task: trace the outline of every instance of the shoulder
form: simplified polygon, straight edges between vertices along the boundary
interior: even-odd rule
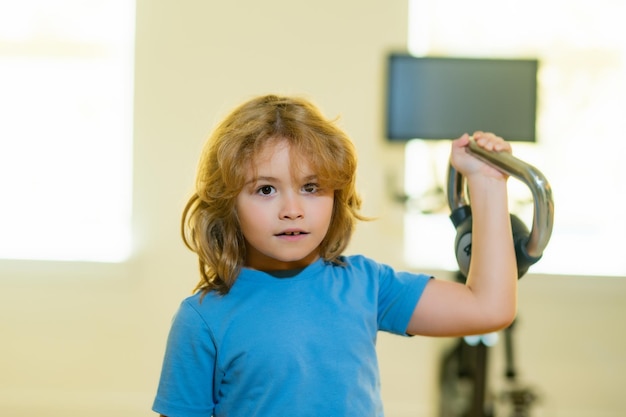
[[[363,255],[357,254],[359,255],[354,255],[342,256],[340,259],[345,265],[348,268],[364,270],[375,272],[382,270],[389,270],[392,268],[388,266]]]
[[[180,303],[174,317],[174,322],[179,322],[184,321],[184,322],[201,324],[205,321],[202,316],[203,301],[206,297],[199,293],[194,294],[194,295],[184,298]]]
[[[349,256],[343,256],[341,259],[344,263],[347,269],[377,277],[400,274],[405,274],[408,272],[398,271],[393,267],[387,264],[379,262],[373,259],[363,255],[351,255]]]
[[[415,286],[422,289],[433,277],[429,275],[413,271],[399,270],[387,264],[379,262],[362,255],[344,256],[342,259],[346,266],[346,269],[356,275],[365,276],[372,280],[376,280],[383,287],[391,285],[395,286],[399,285],[402,286],[406,285]]]
[[[217,293],[215,291],[205,292],[200,291],[183,299],[180,304],[174,318],[174,322],[184,322],[191,326],[198,327],[210,327],[210,317],[218,311],[223,303],[224,296]]]

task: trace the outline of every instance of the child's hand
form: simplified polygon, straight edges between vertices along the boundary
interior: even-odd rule
[[[469,134],[465,134],[452,142],[451,159],[451,163],[456,170],[466,177],[469,177],[478,174],[497,179],[506,179],[507,175],[471,155],[467,150],[470,139]],[[500,137],[488,132],[477,131],[473,133],[473,138],[477,145],[486,150],[500,152],[506,152],[511,153],[512,151],[510,144]]]

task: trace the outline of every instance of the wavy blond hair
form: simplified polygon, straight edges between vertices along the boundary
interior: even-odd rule
[[[279,139],[288,141],[291,151],[296,158],[304,158],[316,174],[322,187],[334,189],[334,205],[329,229],[319,248],[321,257],[328,262],[341,264],[341,255],[350,241],[356,221],[366,219],[360,214],[361,200],[355,188],[356,152],[350,139],[333,121],[327,120],[313,104],[302,98],[267,95],[252,99],[233,110],[217,127],[209,138],[201,154],[194,192],[184,209],[182,219],[182,237],[187,247],[198,255],[201,278],[194,291],[228,293],[238,275],[246,257],[245,241],[241,231],[235,207],[236,198],[244,186],[247,170],[255,157],[269,141]]]

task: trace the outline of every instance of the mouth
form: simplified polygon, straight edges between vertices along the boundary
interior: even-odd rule
[[[301,231],[285,231],[278,234],[276,235],[279,236],[296,236],[309,234],[307,232]]]

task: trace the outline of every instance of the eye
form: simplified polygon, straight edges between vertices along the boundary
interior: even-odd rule
[[[257,188],[257,194],[264,195],[272,195],[275,190],[273,186],[268,185],[264,185]]]
[[[307,193],[315,193],[319,191],[319,185],[314,183],[306,183],[302,188],[303,191]]]

